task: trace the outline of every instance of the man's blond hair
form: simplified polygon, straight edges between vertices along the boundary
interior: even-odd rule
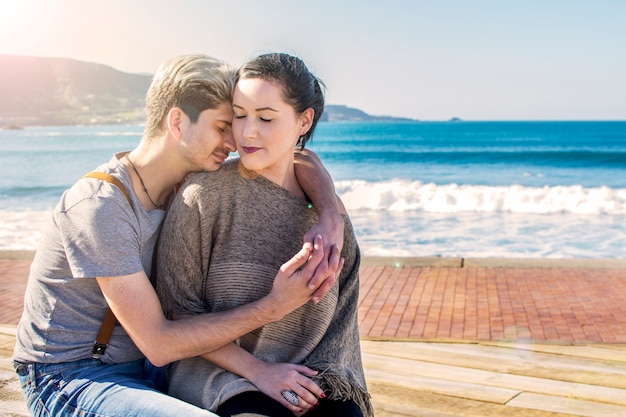
[[[192,122],[196,122],[200,113],[207,109],[214,109],[226,102],[231,102],[235,76],[235,69],[221,61],[206,55],[198,54],[191,54],[177,57],[164,62],[159,68],[153,78],[147,94],[146,105],[147,118],[145,129],[145,134],[148,138],[157,136],[161,134],[161,126],[165,117],[172,108],[177,107],[184,111],[190,118]]]

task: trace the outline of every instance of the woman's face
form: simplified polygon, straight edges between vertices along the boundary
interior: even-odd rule
[[[284,100],[282,94],[282,88],[279,83],[258,78],[239,79],[235,87],[233,98],[233,108],[234,116],[232,124],[233,134],[239,155],[242,163],[246,169],[256,172],[276,182],[281,182],[293,163],[293,152],[299,137],[310,129],[312,118],[312,109],[307,110],[301,114],[297,114],[293,107]]]

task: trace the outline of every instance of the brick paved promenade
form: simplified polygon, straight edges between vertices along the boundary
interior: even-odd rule
[[[581,342],[626,343],[626,262],[621,260],[597,261],[559,261],[473,260],[425,258],[385,259],[365,258],[361,268],[361,299],[359,309],[362,337],[374,339],[429,340],[527,340],[561,342]],[[0,323],[15,324],[19,319],[30,260],[27,255],[13,259],[0,259]]]
[[[466,417],[506,416],[517,417],[607,417],[626,414],[626,307],[626,261],[576,260],[510,260],[423,258],[365,258],[361,268],[361,299],[359,308],[365,372],[377,417],[435,416]],[[32,254],[8,254],[0,252],[0,417],[27,417],[29,413],[10,360],[15,340],[15,326],[21,313],[23,295]]]
[[[362,336],[369,338],[420,340],[526,340],[560,342],[581,342],[626,343],[626,268],[610,269],[595,265],[583,269],[549,265],[545,267],[458,267],[416,266],[400,267],[365,264],[361,270],[361,300],[359,310]]]

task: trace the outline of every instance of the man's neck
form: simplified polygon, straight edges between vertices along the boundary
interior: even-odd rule
[[[135,176],[137,176],[138,183],[134,180],[135,188],[138,195],[145,194],[144,187],[153,202],[160,206],[166,204],[173,189],[184,179],[187,174],[185,168],[178,157],[176,149],[169,149],[167,138],[154,138],[149,141],[143,139],[137,147],[127,155],[131,162],[129,163],[131,171],[136,171]]]

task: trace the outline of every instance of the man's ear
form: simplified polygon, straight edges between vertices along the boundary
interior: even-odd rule
[[[310,129],[312,125],[314,117],[314,110],[313,108],[309,108],[302,112],[299,118],[301,129],[300,136],[301,136],[307,133]]]
[[[185,114],[179,107],[174,107],[168,112],[167,117],[167,126],[169,131],[175,138],[180,139],[182,136],[182,132],[184,128],[185,118]]]

